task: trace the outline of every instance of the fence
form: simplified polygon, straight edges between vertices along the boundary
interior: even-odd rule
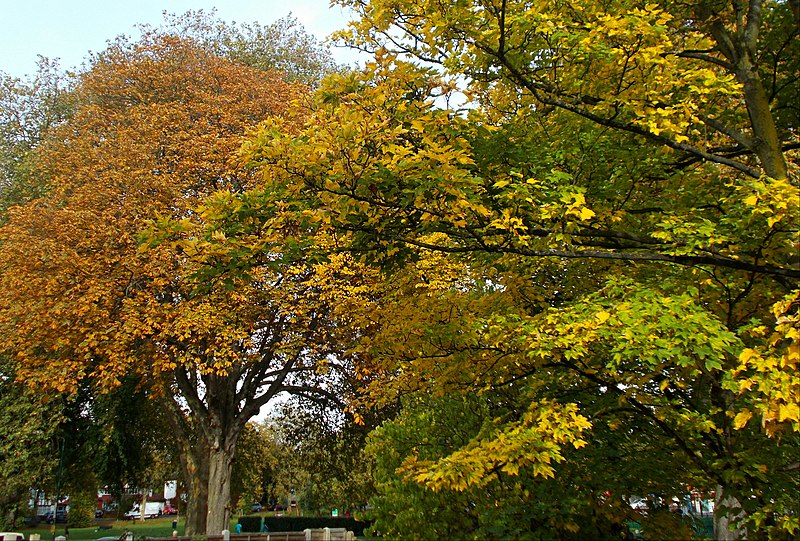
[[[349,531],[344,528],[324,528],[320,529],[308,529],[298,532],[273,532],[238,534],[232,534],[228,536],[218,535],[209,535],[206,541],[223,541],[227,539],[230,541],[355,541],[356,537],[353,531]],[[178,536],[180,537],[160,538],[155,538],[149,537],[147,541],[196,541],[196,538],[189,536]]]

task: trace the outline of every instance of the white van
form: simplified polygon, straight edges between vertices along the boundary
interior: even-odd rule
[[[145,506],[144,519],[160,517],[164,511],[164,502],[146,502]],[[124,518],[129,519],[141,519],[140,505],[135,505],[129,512],[125,513]]]

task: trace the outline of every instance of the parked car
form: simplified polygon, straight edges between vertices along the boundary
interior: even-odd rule
[[[65,509],[58,509],[55,514],[55,518],[52,511],[46,512],[44,516],[44,521],[49,524],[56,523],[66,523],[68,520],[68,515]]]
[[[264,509],[263,508],[261,503],[256,502],[251,504],[251,512],[258,513],[256,512],[260,512]]]
[[[96,509],[95,512],[95,518],[102,518],[104,515],[104,511],[101,509]]]
[[[165,515],[177,515],[179,510],[168,503],[166,503],[162,514]]]

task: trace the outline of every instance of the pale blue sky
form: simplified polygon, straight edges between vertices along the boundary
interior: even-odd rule
[[[62,68],[66,69],[79,66],[90,51],[97,52],[103,50],[107,41],[121,34],[136,35],[135,24],[142,23],[157,25],[163,21],[162,12],[180,13],[201,9],[209,11],[216,6],[218,16],[226,21],[270,23],[290,13],[301,22],[310,33],[322,40],[332,32],[344,27],[349,17],[339,6],[330,7],[329,0],[130,0],[125,1],[103,0],[0,0],[0,18],[2,25],[0,36],[0,71],[16,77],[22,77],[35,71],[37,55],[60,59]],[[348,51],[332,49],[336,61],[351,63],[355,57]]]

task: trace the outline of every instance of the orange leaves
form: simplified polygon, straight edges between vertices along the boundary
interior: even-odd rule
[[[201,197],[220,190],[237,191],[254,186],[255,176],[235,157],[248,128],[272,115],[288,113],[289,104],[305,92],[305,87],[283,83],[276,74],[258,71],[219,58],[187,41],[150,33],[135,44],[119,40],[98,56],[91,70],[82,75],[76,94],[79,105],[73,117],[55,130],[40,152],[39,166],[53,188],[47,196],[8,213],[8,222],[1,231],[0,259],[4,261],[0,291],[1,348],[15,352],[23,375],[60,390],[69,390],[83,377],[93,373],[102,385],[113,388],[118,377],[131,370],[159,373],[181,362],[197,363],[200,369],[222,374],[239,354],[232,348],[248,335],[246,327],[229,326],[226,318],[231,309],[248,301],[232,295],[194,303],[183,286],[189,260],[165,246],[141,252],[135,238],[156,216],[187,217]]]

